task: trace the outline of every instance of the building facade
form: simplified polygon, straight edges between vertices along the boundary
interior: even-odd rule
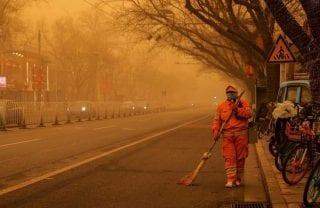
[[[50,77],[49,64],[49,60],[41,56],[36,53],[29,51],[9,51],[2,54],[0,60],[1,65],[0,72],[0,99],[6,99],[24,102],[27,101],[45,101],[49,99],[50,86],[49,75]]]
[[[308,80],[309,78],[307,71],[304,66],[303,66],[299,63],[285,63],[280,65],[280,84],[286,81],[299,80]]]

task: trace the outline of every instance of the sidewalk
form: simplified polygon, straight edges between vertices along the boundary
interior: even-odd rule
[[[257,153],[255,149],[255,148],[254,144],[250,144],[249,147],[249,152],[250,152],[249,156],[246,161],[245,173],[244,178],[245,184],[244,189],[244,202],[259,202],[264,203],[268,201],[268,196],[266,196],[266,191],[264,185],[263,176],[260,169],[259,164]]]
[[[271,204],[273,208],[297,208],[301,207],[303,190],[306,179],[305,179],[296,186],[290,186],[285,183],[282,178],[281,172],[278,171],[274,164],[274,160],[272,156],[268,150],[268,144],[265,139],[261,139],[256,143],[256,147],[258,156],[260,163],[260,165],[264,175],[266,184],[269,194]]]

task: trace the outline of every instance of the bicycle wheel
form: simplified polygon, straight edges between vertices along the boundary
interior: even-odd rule
[[[283,166],[284,158],[285,158],[287,153],[286,153],[289,149],[289,145],[287,144],[283,145],[281,146],[283,147],[279,147],[278,153],[275,157],[274,160],[275,158],[275,165],[278,170],[281,171],[283,170]]]
[[[306,184],[305,187],[303,195],[303,202],[306,207],[319,207],[320,203],[320,161],[318,161],[316,166],[314,167],[309,176]]]
[[[276,168],[280,171],[283,171],[284,165],[284,163],[287,157],[288,157],[298,144],[293,142],[286,142],[285,144],[281,144],[283,145],[278,149],[278,153],[275,158],[275,164]]]
[[[281,171],[283,170],[283,164],[282,157],[279,153],[277,156],[276,154],[275,161],[275,165],[278,170]]]
[[[276,157],[276,156],[278,153],[278,149],[276,140],[273,138],[272,137],[269,143],[269,152],[270,152],[272,156]]]
[[[264,135],[264,132],[265,130],[262,124],[260,124],[260,126],[258,128],[257,133],[258,139],[262,139]]]
[[[311,161],[310,154],[308,154],[308,148],[305,146],[299,146],[294,149],[291,152],[285,159],[283,165],[282,176],[285,182],[290,185],[295,185],[301,181],[308,171],[309,166],[310,168]]]
[[[271,137],[273,134],[274,136],[275,131],[274,124],[270,123],[272,124],[269,124],[269,126],[266,132],[266,136]],[[270,122],[272,122],[271,120]]]

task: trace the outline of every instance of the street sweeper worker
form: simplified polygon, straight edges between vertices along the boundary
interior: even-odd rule
[[[218,140],[217,135],[222,123],[227,120],[230,115],[232,114],[231,118],[225,125],[221,135],[222,141],[222,153],[224,158],[226,175],[227,180],[226,185],[227,188],[231,188],[235,186],[240,186],[243,181],[244,170],[245,160],[248,155],[248,121],[252,116],[252,111],[249,104],[246,100],[241,98],[236,106],[236,101],[238,97],[238,92],[236,88],[232,86],[228,86],[226,89],[227,100],[223,102],[218,106],[216,115],[212,126],[213,138]]]

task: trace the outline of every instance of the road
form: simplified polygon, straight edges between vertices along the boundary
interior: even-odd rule
[[[180,111],[111,120],[86,122],[49,128],[13,131],[0,135],[0,177],[1,181],[0,208],[23,207],[51,207],[120,207],[218,207],[225,201],[243,201],[245,192],[244,187],[229,191],[224,188],[224,170],[219,148],[215,149],[217,156],[209,162],[201,174],[196,185],[191,187],[183,187],[176,185],[177,180],[194,168],[197,162],[210,143],[210,122],[212,118],[203,116],[210,115],[208,110],[192,110]]]

